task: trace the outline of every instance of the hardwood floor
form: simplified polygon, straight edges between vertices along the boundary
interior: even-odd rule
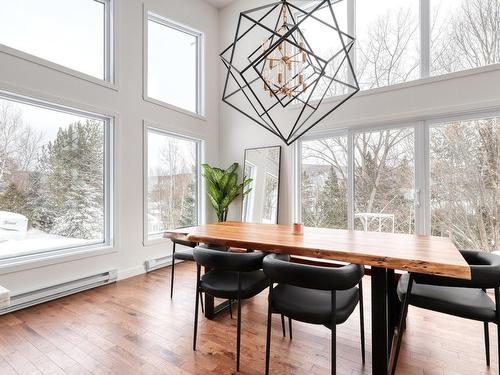
[[[173,301],[169,299],[170,268],[163,269],[0,317],[0,374],[192,374],[232,374],[235,370],[235,345],[236,321],[225,314],[210,322],[200,315],[197,351],[192,351],[195,267],[191,262],[176,265],[176,281]],[[410,307],[407,331],[403,342],[398,374],[453,374],[458,375],[497,374],[496,326],[490,325],[492,367],[487,369],[485,360],[482,323],[455,318]],[[282,337],[279,317],[275,316],[273,321],[271,374],[328,374],[330,370],[330,331],[323,327],[294,322],[293,341]],[[264,368],[266,305],[267,291],[243,304],[241,374],[262,374]],[[367,342],[367,364],[362,366],[359,340],[358,309],[345,324],[338,326],[337,351],[338,374],[347,375],[371,374],[371,337],[369,277],[365,277],[365,311]]]

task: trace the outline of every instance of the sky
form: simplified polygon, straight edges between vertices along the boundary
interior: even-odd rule
[[[88,120],[84,117],[72,115],[54,110],[51,110],[35,106],[16,102],[0,98],[0,106],[6,104],[12,106],[13,111],[21,111],[22,115],[22,120],[25,125],[28,125],[38,133],[43,135],[42,144],[45,144],[52,140],[54,140],[60,127],[65,128],[70,124],[80,121]]]
[[[148,45],[148,95],[151,97],[196,113],[196,101],[197,37],[150,20],[148,23],[148,32],[149,36]]]
[[[103,3],[93,0],[0,0],[0,43],[99,78],[104,79],[104,26],[105,13]]]

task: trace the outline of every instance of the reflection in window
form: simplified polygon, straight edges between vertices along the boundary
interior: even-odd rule
[[[307,141],[303,141],[301,145],[301,167],[302,171],[301,182],[302,222],[306,226],[348,229],[347,209],[347,136],[342,136]]]
[[[430,155],[431,231],[433,235],[450,236],[456,243],[459,248],[491,251],[499,249],[500,225],[498,218],[500,202],[500,117],[495,117],[463,121],[455,121],[436,125],[430,128]]]
[[[414,233],[415,227],[414,187],[415,183],[414,148],[414,128],[398,128],[396,129],[358,133],[354,138],[354,153],[355,221],[355,229],[375,231]]]
[[[106,131],[107,121],[74,113],[66,109],[64,113],[57,109],[39,107],[34,105],[16,102],[6,98],[0,98],[0,258],[29,254],[51,250],[103,243],[107,240],[106,230],[105,157]]]
[[[275,192],[279,191],[278,190],[278,177],[269,173],[266,173],[265,180],[265,189],[263,215],[263,223],[268,223],[272,224],[277,222],[278,196]]]
[[[150,239],[158,237],[164,230],[188,226],[198,225],[198,178],[199,162],[198,158],[199,148],[199,141],[183,138],[153,129],[148,129],[147,140],[147,232]]]

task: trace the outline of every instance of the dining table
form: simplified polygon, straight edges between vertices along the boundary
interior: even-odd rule
[[[290,255],[324,260],[360,264],[368,267],[371,278],[372,361],[372,373],[376,375],[387,375],[390,369],[391,351],[400,312],[400,304],[397,295],[397,285],[396,270],[466,279],[472,278],[470,268],[450,238],[422,235],[361,231],[305,227],[301,233],[296,233],[293,225],[265,224],[230,221],[165,231],[164,237],[172,239],[182,239],[199,243],[277,253],[285,253]],[[216,312],[213,298],[206,296],[205,305],[205,313],[208,318],[213,318]],[[218,306],[219,310],[227,306]]]

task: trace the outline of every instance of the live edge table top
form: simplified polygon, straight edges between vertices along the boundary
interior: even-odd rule
[[[259,250],[360,264],[389,269],[396,269],[419,273],[430,274],[467,279],[471,278],[469,266],[450,239],[441,237],[372,232],[354,231],[320,228],[304,228],[304,233],[300,235],[294,234],[291,225],[262,224],[238,222],[225,222],[178,229],[165,232],[164,237],[173,239],[177,238],[191,241]]]

